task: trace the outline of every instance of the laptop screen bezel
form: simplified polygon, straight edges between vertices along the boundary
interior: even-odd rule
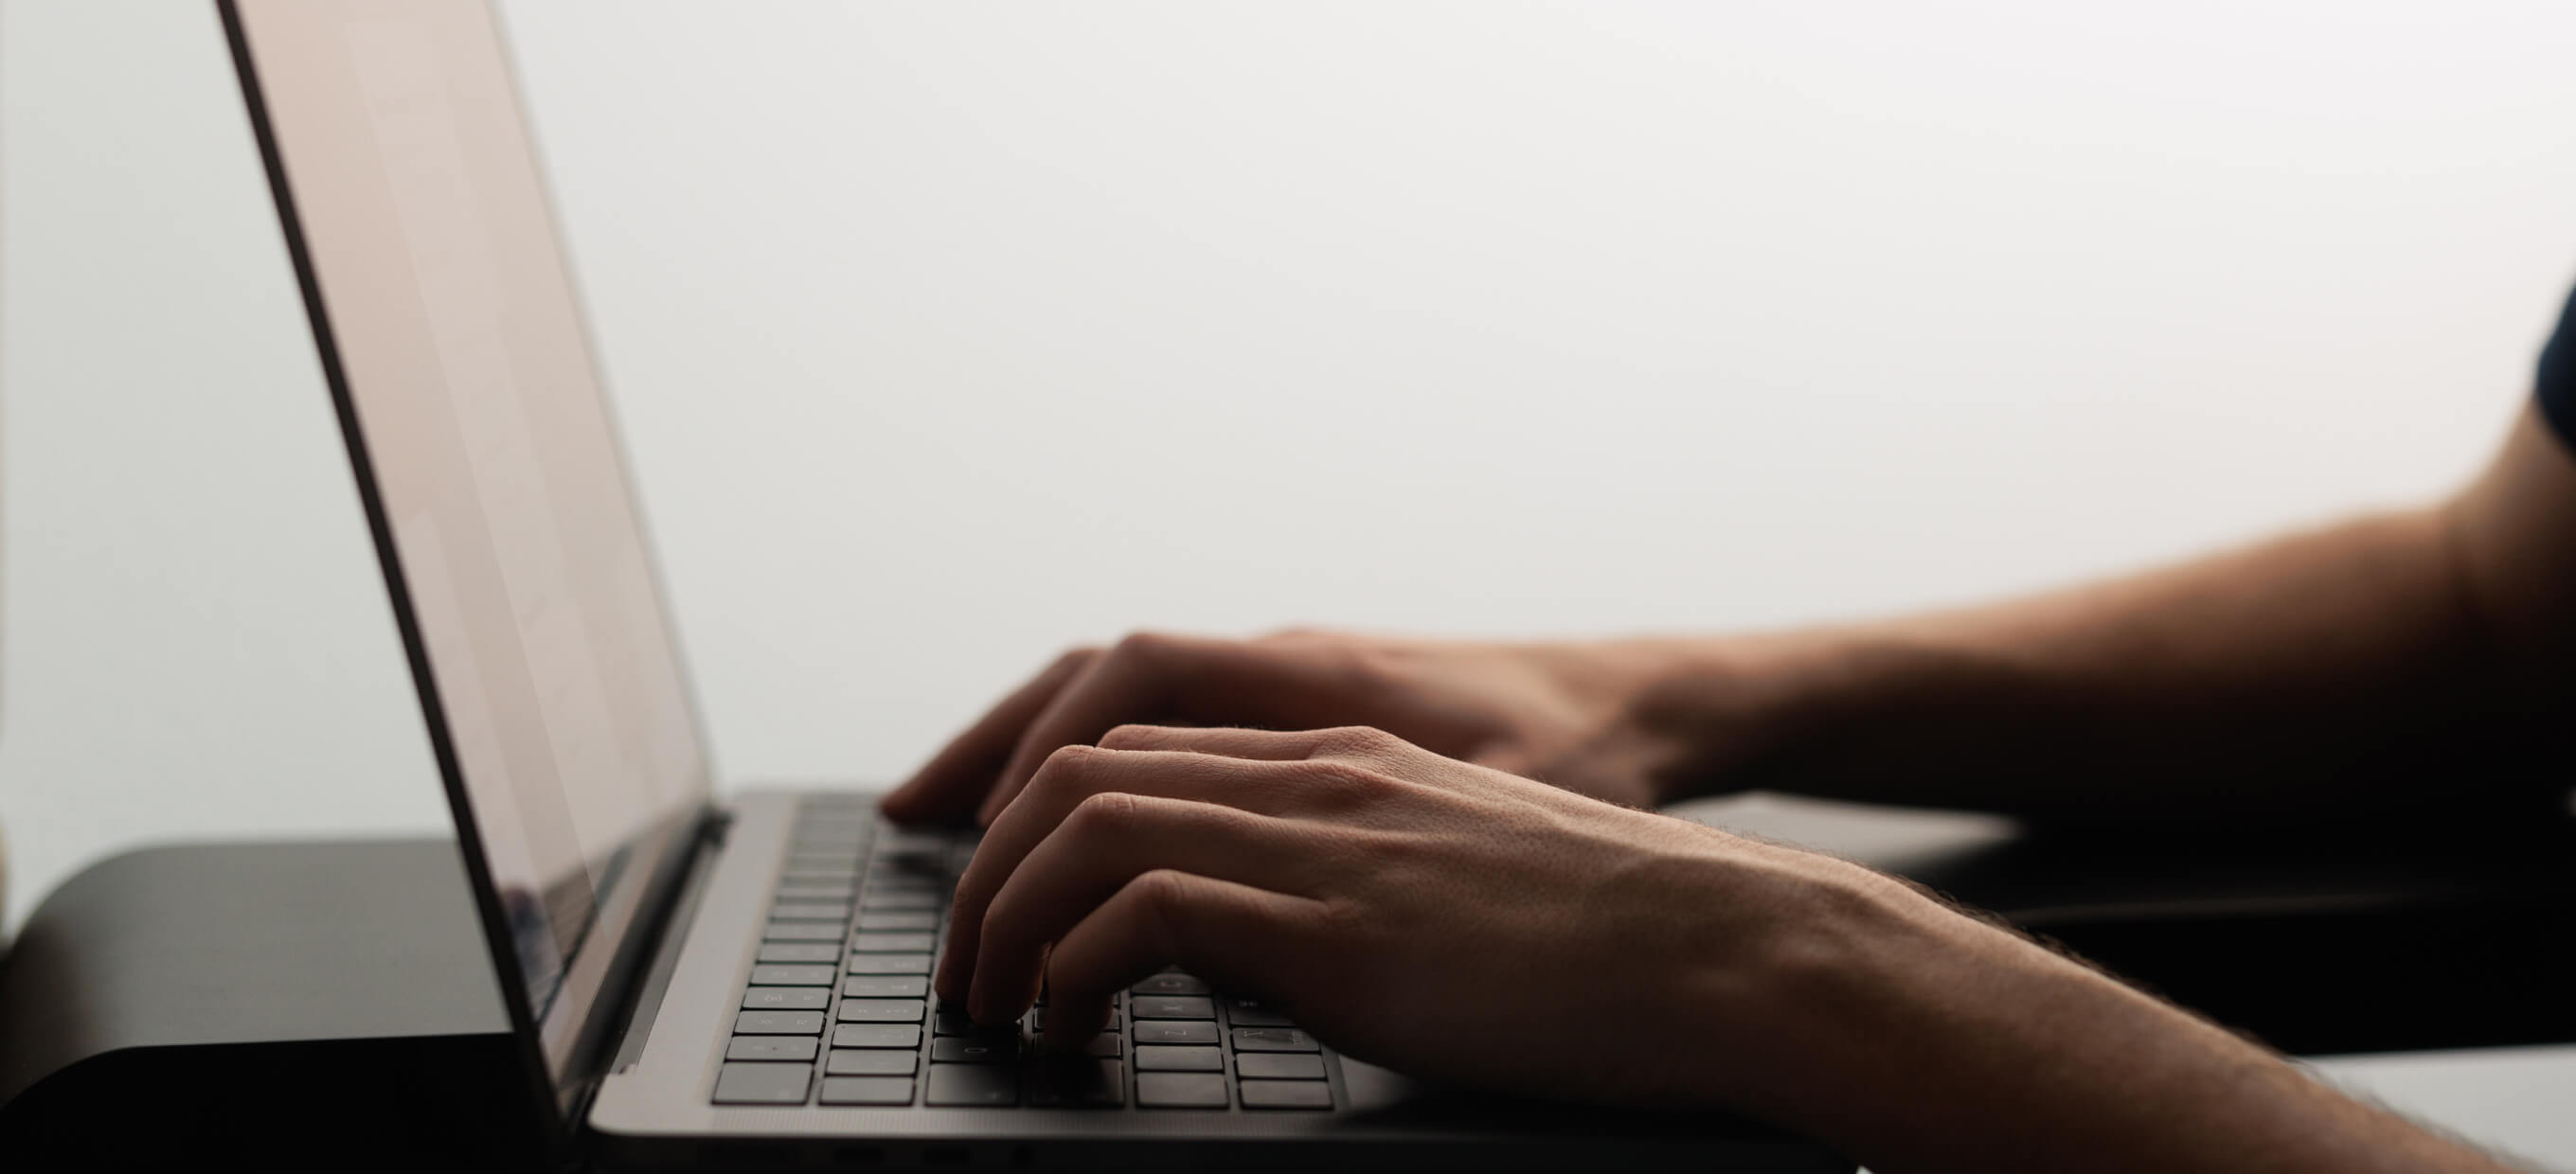
[[[215,0],[327,386],[406,657],[439,774],[453,813],[460,849],[530,1092],[543,1102],[553,1142],[568,1146],[577,1135],[581,1111],[616,1050],[618,1033],[634,1010],[629,1004],[637,973],[653,950],[677,890],[718,815],[710,799],[679,808],[629,841],[630,862],[646,880],[635,889],[637,913],[611,951],[601,979],[573,1032],[573,1042],[560,1074],[550,1064],[505,905],[491,868],[389,515],[260,78],[245,20],[237,0]],[[658,597],[663,598],[656,559],[642,540]],[[700,713],[694,695],[685,698],[693,723]]]

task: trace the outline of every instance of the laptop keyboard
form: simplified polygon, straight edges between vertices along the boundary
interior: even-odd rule
[[[1150,976],[1116,998],[1108,1025],[1079,1055],[1040,1054],[1036,1041],[1045,1003],[1008,1028],[978,1028],[961,1011],[940,1007],[928,980],[944,936],[948,899],[975,846],[975,834],[898,828],[882,822],[865,796],[815,796],[804,799],[711,1098],[716,1105],[1128,1109],[1210,1112],[1330,1110],[1335,1106],[1324,1052],[1306,1032],[1257,1001],[1228,997],[1177,971]]]

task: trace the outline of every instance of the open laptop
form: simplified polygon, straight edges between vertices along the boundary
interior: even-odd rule
[[[698,725],[518,100],[496,15],[482,0],[218,0],[411,667],[522,1060],[524,1078],[570,1160],[622,1166],[854,1163],[1142,1167],[1471,1160],[1492,1168],[1667,1159],[1705,1170],[1849,1170],[1819,1148],[1735,1121],[1531,1105],[1441,1093],[1335,1052],[1247,992],[1214,991],[1186,973],[1146,977],[1083,1056],[1038,1058],[1026,1030],[982,1031],[938,1006],[927,985],[954,877],[975,846],[969,832],[885,827],[863,793],[756,793],[715,800]],[[1658,1048],[1655,1026],[1595,1005],[1565,1010]]]

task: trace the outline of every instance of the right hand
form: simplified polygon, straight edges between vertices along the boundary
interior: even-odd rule
[[[1642,808],[1658,803],[1658,750],[1623,720],[1658,656],[1650,644],[1512,644],[1415,640],[1297,630],[1245,641],[1137,633],[1108,648],[1070,651],[987,713],[882,802],[884,813],[900,822],[939,822],[972,814],[979,825],[990,825],[1055,749],[1093,743],[1110,729],[1127,724],[1230,726],[1299,730],[1346,726],[1373,726],[1438,754],[1541,780],[1595,798]]]
[[[1047,1046],[1064,1050],[1088,1040],[1107,1018],[1116,992],[1172,963],[1228,992],[1260,998],[1344,1053],[1449,1084],[1616,1104],[1750,1108],[1783,1118],[1785,1088],[1849,1088],[1820,1062],[1807,966],[1915,979],[1930,967],[1830,965],[1848,950],[2001,939],[2001,935],[1849,862],[1733,836],[1684,819],[1618,807],[1426,751],[1373,728],[1287,732],[1128,726],[1050,754],[1024,794],[989,829],[960,881],[935,986],[943,1003],[988,1024],[1012,1023],[1048,990]],[[1653,1040],[1601,1027],[1604,1015],[1650,1032]]]

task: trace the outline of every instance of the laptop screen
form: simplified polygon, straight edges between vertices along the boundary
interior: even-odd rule
[[[574,1051],[652,879],[707,798],[709,773],[625,471],[494,17],[486,3],[453,0],[237,0],[236,48],[333,389],[484,912],[503,985],[559,1096],[573,1079]]]

